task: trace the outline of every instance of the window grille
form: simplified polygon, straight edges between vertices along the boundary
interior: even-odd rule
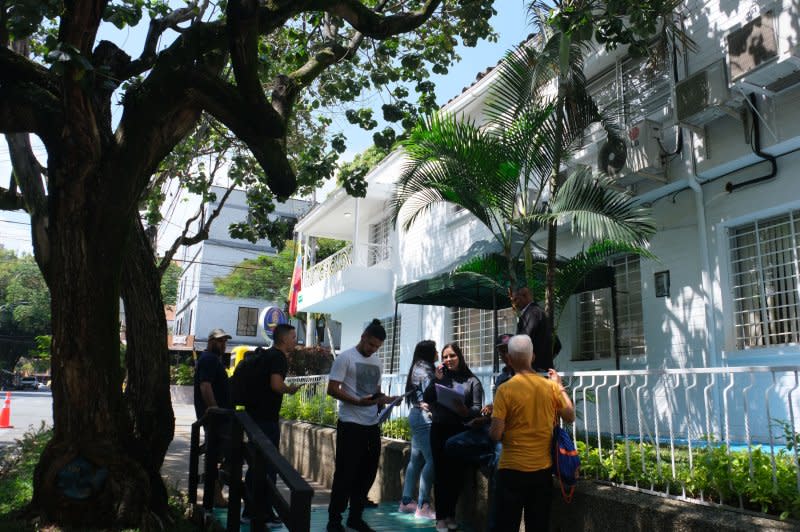
[[[589,85],[589,91],[599,108],[618,118],[621,123],[630,124],[671,106],[670,70],[668,58],[654,58],[628,59],[615,65],[614,69],[594,78]]]
[[[389,240],[391,232],[391,218],[388,217],[375,224],[371,224],[369,231],[369,242],[370,244],[368,254],[368,266],[373,266],[389,259]]]
[[[646,354],[644,337],[641,289],[641,273],[639,256],[629,255],[610,261],[615,272],[617,325],[616,336],[618,354],[621,356]],[[612,308],[612,288],[603,288],[578,294],[578,348],[572,360],[596,360],[610,358],[614,353],[614,328]]]
[[[800,342],[800,317],[798,313],[798,289],[800,289],[798,259],[800,227],[800,209],[787,214],[760,220],[729,229],[729,241],[731,253],[731,283],[734,301],[734,323],[736,347],[742,349]]]
[[[402,321],[402,316],[398,314],[395,322],[394,316],[379,319],[386,332],[387,336],[383,344],[376,354],[381,358],[383,369],[383,374],[397,373],[401,372],[399,368],[400,360],[400,336]],[[394,363],[394,367],[391,369],[392,361],[392,347],[395,336],[397,340],[395,348]],[[368,326],[368,322],[364,327]]]
[[[491,310],[463,308],[451,308],[451,331],[450,338],[462,348],[467,364],[473,371],[481,367],[488,368],[493,367],[494,351],[494,339],[493,314]],[[507,308],[498,311],[498,334],[515,333],[517,320],[516,316],[512,308]]]
[[[258,308],[238,307],[237,332],[237,336],[256,336],[258,317]]]

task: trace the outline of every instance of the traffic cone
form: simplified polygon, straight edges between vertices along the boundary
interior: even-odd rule
[[[0,429],[9,428],[14,428],[10,423],[10,415],[11,393],[7,391],[4,405],[0,413]]]

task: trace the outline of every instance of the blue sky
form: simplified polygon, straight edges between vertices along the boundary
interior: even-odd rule
[[[476,74],[497,63],[506,51],[521,42],[531,31],[525,14],[525,3],[521,0],[496,0],[495,8],[498,12],[491,22],[498,35],[497,43],[480,42],[476,48],[459,47],[461,62],[452,66],[446,75],[436,75],[432,78],[436,85],[437,102],[441,105],[445,103],[475,81]],[[30,233],[26,214],[21,212],[0,211],[0,244],[7,248],[31,253]],[[137,55],[141,48],[146,34],[147,24],[143,21],[136,28],[119,30],[108,24],[102,28],[99,39],[106,39],[116,43],[132,55]],[[343,130],[348,138],[348,148],[343,159],[348,160],[371,145],[373,131],[364,131],[347,123],[343,117],[335,122],[334,127]],[[10,179],[10,163],[5,141],[0,143],[0,186],[7,187]],[[43,163],[46,158],[46,151],[39,145],[34,147],[35,152]],[[380,95],[374,95],[375,104],[378,109],[382,103]]]

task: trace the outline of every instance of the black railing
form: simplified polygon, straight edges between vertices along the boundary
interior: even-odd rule
[[[229,487],[229,494],[227,510],[227,531],[240,531],[240,513],[242,498],[247,495],[244,486],[242,473],[245,462],[252,471],[253,481],[271,493],[270,499],[279,516],[289,530],[293,532],[309,532],[311,503],[314,491],[305,480],[278,451],[269,439],[247,413],[211,407],[200,420],[192,424],[189,466],[189,502],[197,509],[197,490],[200,481],[199,468],[200,455],[205,454],[203,481],[204,490],[202,507],[198,509],[209,515],[214,506],[215,483],[218,477],[217,465],[224,439],[230,438],[230,452],[224,469],[227,474],[225,480]],[[254,502],[249,507],[254,509],[250,524],[251,530],[258,532],[266,530],[264,508],[257,508]],[[288,502],[266,473],[271,468],[289,489],[290,496]],[[206,445],[200,446],[200,426],[205,426]]]

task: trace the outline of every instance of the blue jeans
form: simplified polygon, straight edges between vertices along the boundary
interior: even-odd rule
[[[419,478],[418,507],[430,502],[430,494],[434,477],[434,471],[430,438],[431,423],[429,414],[425,413],[418,407],[413,407],[410,412],[409,419],[411,430],[411,450],[410,459],[405,476],[403,491],[403,501],[413,499],[414,489]]]

